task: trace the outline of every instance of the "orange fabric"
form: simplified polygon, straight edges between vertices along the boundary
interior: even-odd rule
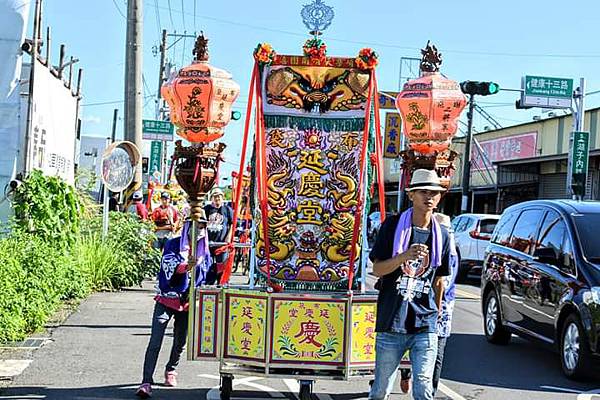
[[[358,194],[358,202],[355,213],[355,220],[353,228],[352,244],[357,243],[358,239],[359,230],[361,223],[361,218],[364,201],[363,195],[364,185],[364,176],[366,168],[367,152],[367,148],[369,133],[370,120],[371,102],[373,97],[374,83],[374,74],[372,70],[370,73],[369,90],[366,107],[365,124],[363,135],[363,140],[360,161],[360,179],[358,183],[357,196]],[[348,289],[351,290],[354,276],[354,267],[356,255],[356,246],[351,245],[349,264],[348,282]]]
[[[245,161],[246,151],[249,133],[250,121],[252,109],[254,91],[258,73],[258,67],[255,62],[250,84],[248,102],[246,112],[246,117],[244,131],[240,164],[238,176],[243,176],[243,172],[245,165]],[[237,181],[233,214],[232,228],[235,232],[239,210],[243,179],[238,179]],[[220,282],[222,284],[229,282],[233,265],[233,261],[235,254],[235,248],[233,248],[223,272]],[[231,235],[230,242],[229,244],[232,245],[234,235]]]

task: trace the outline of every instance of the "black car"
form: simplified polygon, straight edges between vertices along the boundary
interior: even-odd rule
[[[481,280],[482,307],[485,334],[488,341],[497,344],[508,344],[512,333],[549,344],[559,351],[563,370],[567,376],[574,379],[589,375],[600,353],[600,202],[579,202],[567,200],[536,200],[517,204],[505,210],[495,229],[485,255]]]

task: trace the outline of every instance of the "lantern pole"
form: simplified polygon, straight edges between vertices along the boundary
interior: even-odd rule
[[[468,204],[470,180],[471,152],[473,117],[475,102],[475,95],[470,94],[469,100],[468,119],[467,136],[463,155],[462,178],[462,190],[461,213],[466,213],[468,209]]]

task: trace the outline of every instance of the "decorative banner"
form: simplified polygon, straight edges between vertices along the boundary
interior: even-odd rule
[[[267,296],[238,294],[226,293],[226,334],[225,357],[230,358],[265,361],[265,347],[267,304]]]
[[[387,112],[386,115],[385,131],[384,146],[384,158],[395,158],[399,157],[401,149],[401,128],[400,130],[401,117],[399,113],[395,112]]]
[[[345,358],[344,354],[346,335],[345,329],[346,301],[327,299],[295,300],[273,298],[272,337],[271,363],[299,364],[308,362],[312,364],[343,365]]]
[[[198,336],[198,350],[197,357],[217,357],[217,340],[218,318],[218,292],[208,292],[210,293],[199,292],[199,300],[200,320],[200,333]]]
[[[375,330],[376,302],[362,302],[360,303],[353,303],[352,308],[352,339],[351,364],[369,364],[375,362]]]
[[[348,285],[349,261],[352,245],[356,246],[356,256],[360,255],[360,243],[351,243],[355,220],[354,215],[358,202],[358,182],[360,178],[360,163],[369,79],[369,74],[357,69],[343,66],[352,65],[348,59],[327,59],[322,65],[329,65],[336,60],[336,66],[306,66],[303,62],[307,57],[277,56],[274,65],[265,68],[263,72],[263,97],[266,131],[266,158],[268,202],[268,231],[270,247],[271,280],[289,285],[293,282],[300,289],[334,290]],[[265,245],[261,220],[257,220],[258,234],[256,245],[258,263],[262,274],[266,275]]]

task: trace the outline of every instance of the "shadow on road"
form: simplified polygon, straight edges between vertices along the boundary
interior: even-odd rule
[[[449,380],[481,386],[488,386],[535,391],[548,391],[540,386],[550,386],[561,387],[584,391],[595,389],[599,381],[579,382],[568,380],[562,373],[558,354],[547,347],[513,336],[510,344],[506,346],[499,346],[488,343],[483,335],[471,334],[451,334],[446,349],[442,377]]]

